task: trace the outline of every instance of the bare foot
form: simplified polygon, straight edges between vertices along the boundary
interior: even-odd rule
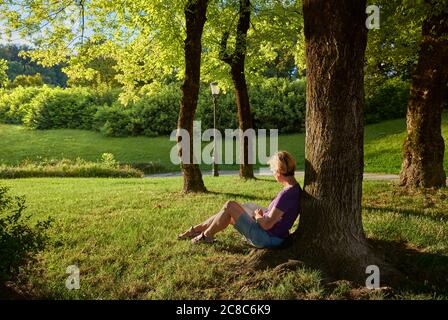
[[[201,234],[201,232],[195,231],[194,227],[192,226],[191,228],[186,231],[178,235],[177,240],[191,239]]]

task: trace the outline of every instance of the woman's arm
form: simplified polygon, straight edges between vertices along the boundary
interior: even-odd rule
[[[259,209],[255,211],[255,218],[257,222],[264,230],[268,230],[272,228],[282,217],[284,213],[284,212],[279,209],[275,207],[274,207],[265,218],[262,214],[262,210]]]

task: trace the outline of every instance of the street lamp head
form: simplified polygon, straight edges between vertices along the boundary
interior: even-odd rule
[[[215,97],[219,95],[220,89],[218,85],[218,82],[211,82],[210,85],[211,91],[213,96],[215,96]]]

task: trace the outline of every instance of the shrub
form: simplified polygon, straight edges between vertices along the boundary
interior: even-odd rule
[[[167,135],[177,128],[177,123],[179,110],[180,91],[178,85],[164,86],[160,91],[152,95],[144,97],[135,103],[134,107],[132,123],[133,123],[134,132],[139,132],[144,135],[148,136]]]
[[[144,135],[148,136],[169,135],[177,126],[180,96],[180,82],[174,82],[160,87],[156,93],[146,95],[124,107],[118,100],[120,89],[96,90],[88,88],[68,88],[68,89],[44,87],[19,87],[0,94],[0,122],[19,124],[23,123],[32,128],[39,129],[68,128],[97,130],[108,136]],[[249,87],[249,93],[254,129],[279,129],[280,133],[302,132],[304,127],[306,103],[306,83],[304,79],[292,81],[282,78],[269,78]],[[409,94],[409,83],[398,78],[390,78],[367,99],[364,113],[366,122],[371,123],[389,119],[404,117]],[[222,131],[226,128],[239,128],[236,104],[233,88],[228,93],[219,97],[217,112],[217,128]],[[213,128],[213,102],[208,85],[201,85],[195,119],[202,121],[202,129]]]
[[[127,178],[136,177],[138,178],[143,176],[143,172],[128,165],[121,165],[117,162],[112,154],[103,154],[102,158],[100,162],[89,162],[82,159],[70,160],[66,159],[58,160],[48,160],[38,163],[28,161],[24,161],[16,166],[0,165],[0,178],[5,179],[37,177],[104,177]]]
[[[99,106],[106,105],[112,105],[118,98],[120,89],[100,90],[94,90],[86,88],[71,88],[67,89],[57,88],[52,88],[48,86],[40,87],[24,87],[20,86],[11,90],[5,91],[0,95],[0,122],[16,124],[25,124],[30,127],[38,129],[65,128],[93,129],[94,125],[94,115]]]
[[[383,85],[375,91],[371,97],[366,101],[365,110],[365,119],[366,123],[373,123],[385,120],[405,117],[407,105],[409,97],[410,83],[397,78],[392,78],[385,81]]]
[[[153,136],[168,134],[177,127],[177,121],[179,109],[179,101],[180,97],[178,87],[171,85],[162,88],[159,92],[149,96],[144,96],[136,102],[128,105],[124,106],[117,102],[110,106],[104,106],[100,107],[95,115],[95,121],[97,129],[104,134],[112,136],[142,135]]]
[[[119,90],[96,91],[86,88],[72,88],[66,89],[45,87],[41,88],[25,88],[19,87],[4,95],[0,101],[0,121],[12,123],[23,123],[28,126],[35,129],[69,128],[78,129],[96,129],[106,135],[113,136],[143,135],[150,136],[167,135],[176,129],[179,111],[180,91],[180,83],[176,82],[163,86],[155,93],[143,96],[137,101],[124,106],[118,101]],[[249,88],[254,128],[278,128],[280,133],[293,132],[300,132],[303,126],[305,106],[305,82],[301,80],[291,82],[285,79],[267,79],[256,85]],[[233,128],[238,128],[238,119],[234,93],[231,89],[228,94],[220,96],[218,103],[217,118],[217,129]],[[200,90],[196,115],[196,120],[202,120],[202,129],[213,128],[213,104],[208,85],[203,85]]]
[[[249,93],[254,129],[278,129],[280,133],[301,132],[304,125],[304,118],[306,101],[305,97],[306,83],[304,80],[289,81],[281,78],[265,79],[256,85],[249,87]],[[231,128],[236,129],[239,125],[237,114],[237,109],[233,89],[226,94],[219,97],[217,112],[217,128],[221,130],[225,128]],[[196,118],[202,120],[202,128],[213,128],[213,104],[208,87],[202,87],[200,93]]]
[[[142,135],[150,136],[167,135],[176,129],[179,110],[180,90],[180,83],[172,83],[161,88],[157,93],[143,97],[136,102],[124,107],[117,102],[110,106],[104,106],[99,108],[95,116],[95,122],[99,130],[104,134],[113,136]],[[255,129],[261,128],[270,129],[278,128],[280,133],[300,132],[303,127],[305,108],[305,81],[301,80],[291,82],[285,79],[274,79],[268,79],[257,85],[250,88],[251,107]],[[219,97],[217,112],[217,128],[221,130],[228,128],[235,129],[239,127],[235,97],[232,89],[228,94]],[[213,128],[213,102],[208,85],[203,85],[199,91],[198,104],[195,119],[202,121],[202,129]]]
[[[133,168],[141,171],[145,174],[154,174],[158,173],[165,172],[167,171],[165,167],[159,162],[161,161],[157,161],[153,162],[137,162],[129,163],[129,166]]]
[[[53,88],[48,88],[43,91],[31,101],[29,111],[24,118],[24,124],[32,128],[37,129],[67,128],[76,129],[93,129],[93,120],[97,107],[95,104],[95,95],[93,91],[86,88],[73,88],[69,89]]]
[[[94,91],[95,99],[95,104],[98,106],[106,105],[110,106],[117,101],[120,94],[121,90],[120,88],[113,88],[109,89],[97,89]]]
[[[13,197],[9,195],[9,189],[6,187],[0,187],[0,284],[12,276],[27,260],[32,259],[33,255],[44,249],[48,241],[48,237],[46,231],[50,227],[52,219],[48,219],[44,221],[39,221],[33,225],[29,224],[30,216],[24,216],[25,204],[25,199],[22,197]]]
[[[251,104],[253,115],[255,128],[278,129],[280,133],[302,132],[304,125],[304,120],[306,104],[306,100],[305,96],[306,90],[306,82],[303,80],[290,81],[282,78],[278,79],[274,78],[270,78],[258,84],[250,90]]]
[[[23,124],[23,118],[30,112],[31,106],[30,104],[33,98],[37,95],[43,90],[42,88],[32,87],[17,87],[16,89],[4,92],[0,97],[0,121],[5,123],[18,124]]]
[[[98,107],[94,117],[95,128],[105,135],[110,136],[124,136],[133,135],[133,126],[131,122],[132,114],[132,110],[123,106],[120,103],[116,102],[111,105],[112,106],[105,105]]]
[[[40,73],[36,73],[35,75],[17,75],[15,79],[10,83],[8,87],[11,88],[15,88],[20,86],[25,87],[40,87],[44,85],[44,82]]]

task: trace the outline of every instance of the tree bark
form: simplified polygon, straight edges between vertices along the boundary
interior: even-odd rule
[[[418,61],[413,78],[407,110],[407,135],[403,147],[403,162],[400,174],[400,185],[410,188],[429,187],[441,187],[446,186],[446,176],[443,166],[443,162],[445,146],[441,131],[441,119],[445,92],[448,79],[448,13],[428,16],[422,25],[422,39]]]
[[[250,16],[251,12],[250,5],[250,0],[240,0],[239,18],[237,27],[237,31],[235,49],[232,54],[227,54],[227,41],[229,34],[225,33],[222,40],[220,56],[221,60],[230,65],[231,69],[231,74],[234,86],[239,123],[239,128],[244,132],[248,129],[252,129],[253,127],[248,91],[245,76],[245,59],[247,47],[247,32],[250,26]],[[243,144],[244,152],[242,162],[239,172],[240,177],[245,179],[254,178],[253,165],[248,162],[249,158],[248,141],[244,139],[239,143]]]
[[[189,0],[185,8],[186,28],[186,38],[184,43],[185,65],[185,79],[181,88],[182,92],[178,122],[178,128],[188,130],[190,138],[190,163],[188,164],[182,162],[181,166],[183,173],[184,180],[183,193],[194,192],[205,192],[207,191],[203,181],[201,172],[198,164],[194,164],[193,157],[193,121],[197,105],[200,83],[200,68],[202,45],[201,40],[203,29],[206,19],[206,13],[208,0]],[[176,141],[180,142],[179,135]],[[181,148],[180,156],[183,150]]]
[[[337,275],[354,279],[366,279],[366,266],[380,262],[372,255],[368,246],[362,225],[361,207],[363,169],[363,146],[364,64],[367,36],[365,7],[367,1],[351,0],[305,0],[303,4],[305,34],[307,74],[306,146],[304,192],[302,198],[302,212],[295,240],[301,255],[313,258]]]

